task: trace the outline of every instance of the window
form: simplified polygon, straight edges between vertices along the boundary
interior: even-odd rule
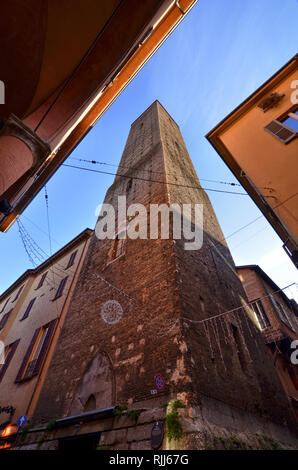
[[[53,300],[55,300],[60,297],[62,296],[65,285],[68,278],[68,275],[67,277],[63,278],[60,283],[54,298]]]
[[[0,312],[1,313],[4,311],[10,299],[10,297],[9,297],[4,304]]]
[[[117,235],[114,241],[113,246],[111,252],[111,256],[110,254],[111,261],[116,259],[121,256],[124,252],[124,243],[125,239],[120,238],[119,239],[120,235]]]
[[[265,130],[271,134],[279,140],[285,144],[289,143],[293,139],[298,136],[298,109],[294,108],[278,119],[271,121],[266,127],[265,125]]]
[[[20,340],[18,340],[16,341],[5,348],[4,355],[4,364],[0,365],[0,383],[3,378],[6,371],[12,359],[16,349]]]
[[[281,122],[293,131],[298,132],[298,110],[297,110],[293,113],[289,113]]]
[[[268,318],[262,303],[261,300],[255,300],[251,305],[254,311],[258,321],[261,330],[263,330],[271,326],[270,322]]]
[[[46,272],[42,275],[38,284],[36,288],[36,290],[40,288],[43,285],[48,273],[48,271]]]
[[[129,192],[130,188],[131,190],[132,184],[132,179],[130,178],[127,183],[126,192]]]
[[[35,297],[34,299],[30,300],[30,301],[25,311],[23,317],[19,320],[21,321],[27,318],[28,317],[31,310],[36,299]]]
[[[28,348],[25,355],[15,381],[15,382],[19,382],[30,379],[32,377],[38,374],[44,360],[57,320],[56,318],[49,323],[41,327],[36,329],[32,339]]]
[[[22,286],[21,286],[17,292],[17,293],[15,297],[12,302],[15,302],[17,300],[23,289],[24,285]]]
[[[10,311],[3,315],[2,319],[0,321],[0,329],[1,331],[4,327],[13,309],[10,310]]]
[[[284,324],[295,332],[296,331],[294,326],[291,321],[290,317],[285,307],[274,298],[274,295],[270,294],[269,294],[271,301],[275,309],[279,316],[279,317]]]
[[[77,252],[77,249],[76,251],[72,253],[69,259],[66,269],[67,269],[73,265]]]
[[[240,333],[239,333],[238,329],[235,325],[231,324],[230,324],[237,351],[237,353],[240,365],[243,372],[246,372],[247,370],[246,356],[245,355]]]

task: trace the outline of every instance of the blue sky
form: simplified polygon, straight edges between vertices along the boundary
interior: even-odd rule
[[[297,28],[298,0],[200,0],[170,37],[98,122],[93,129],[69,157],[68,164],[78,164],[70,158],[84,158],[118,164],[126,141],[131,123],[157,98],[179,125],[199,178],[233,182],[234,177],[205,138],[205,134],[275,72],[297,52],[298,36]],[[62,166],[47,184],[53,252],[58,249],[87,227],[94,228],[96,222],[95,209],[103,200],[107,189],[112,183],[113,176],[94,174]],[[283,287],[297,280],[296,270],[283,251],[281,241],[265,219],[261,219],[227,240],[236,264],[259,264],[279,286]],[[208,192],[226,237],[261,214],[249,197]],[[2,292],[27,269],[32,267],[23,247],[16,224],[6,234],[0,233],[1,264],[0,269],[0,292]],[[22,215],[20,219],[32,237],[46,252],[50,253],[44,193],[43,189]],[[233,190],[233,187],[208,182],[208,187]],[[298,298],[297,288],[293,287],[287,294]],[[95,167],[113,172],[117,168]]]

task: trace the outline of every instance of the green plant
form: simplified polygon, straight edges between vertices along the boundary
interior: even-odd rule
[[[286,449],[277,442],[272,442],[272,446],[273,450],[284,450]]]
[[[50,432],[54,429],[56,421],[58,421],[56,420],[60,418],[54,418],[48,422],[46,427],[46,431],[49,432]]]
[[[258,435],[258,439],[262,448],[266,449],[267,450],[285,450],[285,448],[281,446],[278,442],[271,437],[264,435]]]
[[[169,402],[167,402],[162,405],[161,406],[162,409],[166,411],[167,408],[169,404]]]
[[[137,422],[139,417],[142,412],[147,411],[144,409],[133,409],[135,410],[131,410],[127,411],[125,415],[130,418],[134,418],[135,420],[135,422]]]
[[[167,436],[169,440],[179,440],[182,436],[183,433],[182,426],[179,420],[178,411],[179,408],[185,408],[185,404],[180,400],[176,400],[168,405],[169,410],[165,419],[167,432]]]
[[[31,428],[32,429],[34,427],[34,423],[32,422],[28,422],[22,429],[21,435],[22,439],[26,439],[25,438]]]
[[[108,450],[110,449],[108,445],[98,445],[96,448],[96,450]]]
[[[208,443],[208,445],[207,443],[204,450],[211,451],[209,450],[214,450],[214,449],[211,444]]]
[[[124,411],[126,411],[128,407],[126,404],[119,404],[121,405],[117,405],[114,410],[114,415],[117,417],[121,417],[123,415]]]
[[[44,435],[42,435],[39,440],[38,443],[38,444],[37,448],[40,449],[45,440],[45,439]]]
[[[247,445],[245,441],[239,438],[234,434],[226,441],[227,445],[228,446],[224,446],[229,450],[238,450],[247,449]]]

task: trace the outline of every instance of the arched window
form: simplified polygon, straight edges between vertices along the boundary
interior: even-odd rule
[[[91,411],[96,409],[96,400],[93,394],[91,394],[85,404],[84,408],[84,412]]]

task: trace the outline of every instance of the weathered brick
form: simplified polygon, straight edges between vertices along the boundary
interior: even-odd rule
[[[227,332],[221,322],[211,322],[207,332],[201,322],[218,314],[238,307],[246,298],[228,247],[207,194],[200,185],[178,126],[159,103],[155,102],[133,124],[120,162],[119,173],[128,177],[116,176],[114,182],[107,192],[105,202],[113,205],[117,211],[118,195],[126,195],[128,206],[133,203],[153,204],[182,203],[204,204],[204,241],[201,250],[185,251],[184,240],[124,240],[124,254],[112,262],[108,262],[115,240],[98,240],[94,233],[89,248],[35,412],[37,423],[41,416],[49,418],[82,412],[89,396],[95,394],[97,409],[114,404],[143,402],[149,399],[152,404],[155,374],[160,374],[165,378],[164,401],[181,394],[192,404],[199,404],[201,397],[205,395],[240,409],[263,415],[278,423],[291,422],[288,404],[259,334],[251,335],[245,322],[240,318],[234,321],[244,349],[240,352],[233,340],[226,341]],[[100,316],[101,308],[109,300],[117,300],[123,308],[123,317],[115,324],[106,324]],[[128,428],[127,441],[149,439],[152,425]],[[114,445],[118,430],[102,434],[102,438]],[[97,278],[96,273],[132,298],[129,298]],[[130,176],[142,177],[146,181],[135,178],[129,181]],[[99,370],[93,364],[98,360]]]

